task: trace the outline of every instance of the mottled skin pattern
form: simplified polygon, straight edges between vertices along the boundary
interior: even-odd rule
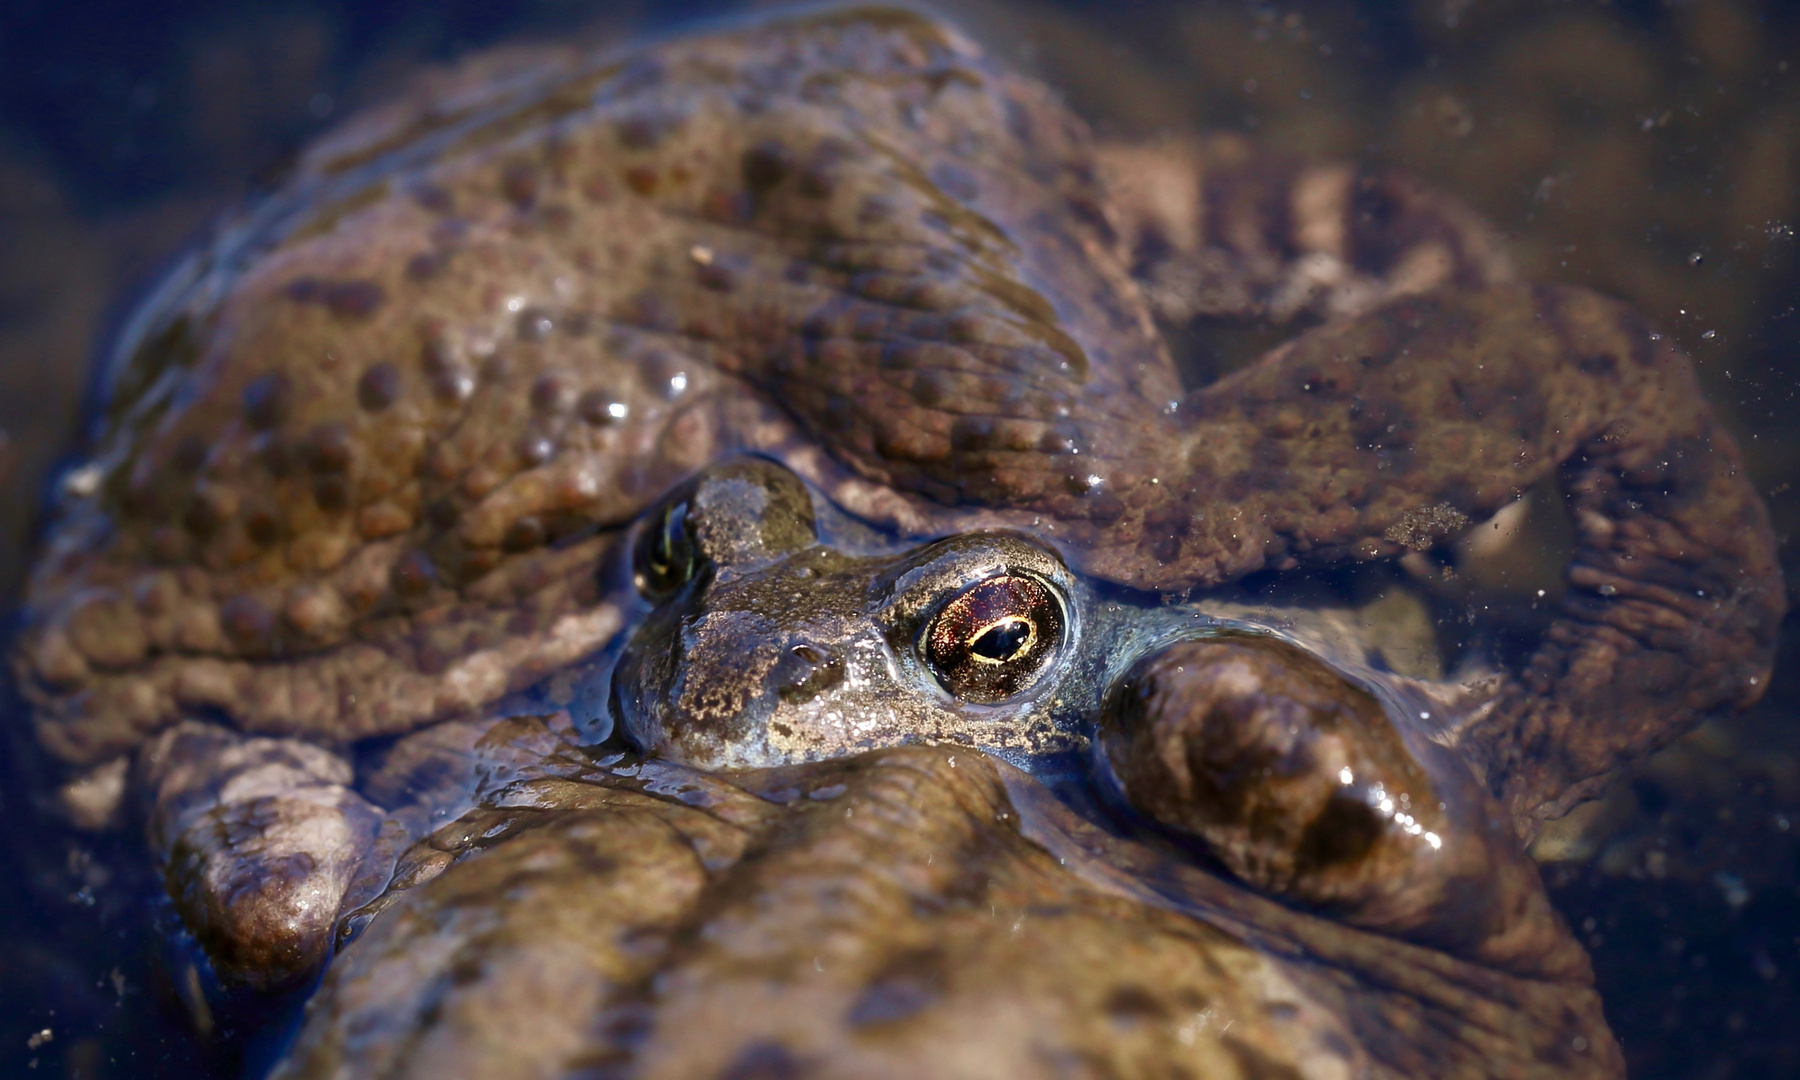
[[[1397,177],[1268,158],[1229,138],[1140,147],[1100,146],[1045,88],[1000,69],[952,31],[908,13],[857,10],[665,44],[615,60],[546,53],[533,67],[481,69],[350,125],[306,156],[291,184],[178,274],[127,330],[95,459],[72,475],[32,587],[15,663],[45,748],[73,769],[63,800],[77,818],[100,825],[140,791],[182,913],[227,976],[275,985],[324,957],[340,910],[386,894],[422,910],[493,894],[487,855],[412,891],[390,871],[435,825],[502,789],[476,747],[488,706],[604,649],[639,609],[626,579],[605,573],[624,526],[684,476],[742,450],[776,457],[849,515],[907,537],[1004,526],[1036,537],[1092,578],[1171,595],[1224,585],[1254,571],[1384,559],[1442,544],[1548,477],[1563,490],[1577,532],[1566,597],[1528,662],[1456,691],[1427,738],[1521,838],[1711,712],[1752,702],[1765,684],[1782,599],[1766,517],[1678,351],[1617,304],[1578,289],[1512,284],[1498,242],[1463,210]],[[1318,1053],[1247,1020],[1243,1075],[1468,1074],[1610,1075],[1619,1066],[1580,963],[1519,975],[1292,911],[1196,870],[1140,869],[1200,881],[1202,919],[1310,977],[1303,1004],[1267,1006],[1317,1038]],[[810,817],[728,821],[754,859],[710,864],[694,811],[631,804],[632,828],[682,831],[709,878],[641,919],[722,935],[764,886],[856,891],[858,876],[806,847]],[[1294,323],[1292,339],[1236,373],[1192,390],[1180,385],[1163,330],[1194,318]],[[1083,905],[1010,824],[997,831],[1025,881],[915,881],[899,846],[890,869],[915,897]],[[1159,705],[1137,723],[1173,757],[1219,713],[1152,658],[1137,684]],[[870,1074],[841,1042],[807,1057],[747,1033],[721,1076]],[[696,958],[687,987],[656,1006],[743,1013],[725,972],[756,980],[799,954]],[[1094,1012],[1054,989],[1068,953],[1017,986],[1019,1044]],[[1005,803],[1000,786],[914,763],[918,815]],[[693,1075],[700,1064],[619,1034],[620,1054],[531,1068]],[[378,1076],[404,1073],[375,1061],[405,1023],[352,1047],[325,1008],[303,1042]],[[1116,956],[1107,934],[1210,935],[1147,910],[1055,938]],[[559,823],[534,840],[606,877],[614,840]],[[413,930],[380,918],[331,977],[344,990]],[[1166,799],[1130,798],[1175,831],[1236,850]],[[385,772],[353,768],[352,743],[406,733]],[[652,961],[597,953],[585,970],[639,987]],[[1269,984],[1219,959],[1232,1000],[1274,1002]],[[555,739],[525,771],[595,767]],[[873,949],[913,933],[877,919],[862,926]],[[1166,1047],[1127,1065],[1082,1058],[1090,1071],[1146,1072]],[[1085,867],[1131,861],[1093,837]]]
[[[280,1077],[550,1076],[753,1077],[1203,1076],[1207,1077],[1618,1076],[1622,1071],[1578,948],[1557,928],[1579,971],[1514,973],[1295,911],[1223,877],[1094,830],[1006,765],[957,749],[908,747],[810,766],[717,776],[658,761],[607,767],[558,742],[559,717],[528,717],[488,731],[478,759],[530,759],[532,773],[490,789],[482,809],[436,832],[402,856],[390,892],[349,916],[368,930],[335,962]]]

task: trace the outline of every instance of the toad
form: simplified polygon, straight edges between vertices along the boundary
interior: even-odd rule
[[[92,827],[141,820],[180,914],[222,978],[274,989],[329,967],[283,1076],[1620,1075],[1585,956],[1556,916],[1523,849],[1537,828],[1709,714],[1753,702],[1766,683],[1783,600],[1767,516],[1679,350],[1619,304],[1577,288],[1514,282],[1500,241],[1464,208],[1395,173],[1272,156],[1227,135],[1129,146],[1097,140],[1046,88],[993,62],[953,29],[910,11],[853,7],[598,55],[553,50],[481,60],[327,136],[286,183],[180,268],[123,331],[94,455],[66,476],[13,657],[68,814]],[[1400,560],[1428,572],[1465,533],[1538,489],[1559,493],[1574,535],[1562,587],[1529,637],[1402,673],[1341,611],[1266,597],[1268,581]],[[1222,378],[1183,381],[1171,340],[1229,338],[1233,327],[1280,328],[1284,340]]]

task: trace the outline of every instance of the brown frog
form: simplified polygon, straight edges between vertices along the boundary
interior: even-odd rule
[[[1463,209],[1395,175],[1269,157],[1228,136],[1135,147],[1098,142],[1041,86],[1003,70],[951,29],[907,11],[852,8],[597,57],[562,52],[477,63],[315,146],[290,183],[177,273],[124,333],[98,451],[68,476],[15,656],[43,746],[72,770],[60,796],[76,819],[102,826],[141,804],[178,908],[225,978],[281,986],[341,949],[285,1068],[289,1075],[1618,1075],[1587,967],[1519,851],[1535,829],[1707,714],[1753,701],[1766,681],[1782,598],[1766,516],[1677,349],[1616,304],[1578,289],[1513,284],[1499,242]],[[1245,575],[1422,557],[1547,481],[1562,492],[1576,536],[1565,591],[1528,655],[1432,680],[1386,672],[1343,619],[1230,593]],[[1290,339],[1217,382],[1183,387],[1167,340],[1232,324],[1290,326]],[[643,761],[606,741],[615,715]]]

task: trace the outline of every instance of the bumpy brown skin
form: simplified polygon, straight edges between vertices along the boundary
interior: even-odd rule
[[[1121,680],[1100,720],[1100,742],[1120,795],[1136,810],[1175,833],[1196,839],[1239,880],[1352,926],[1375,930],[1522,975],[1577,985],[1592,982],[1588,960],[1553,910],[1535,869],[1489,796],[1472,783],[1468,770],[1425,739],[1408,739],[1373,696],[1290,645],[1270,640],[1228,638],[1179,642],[1144,658]]]
[[[908,747],[838,761],[724,778],[653,761],[621,768],[579,767],[493,789],[480,809],[418,843],[400,859],[393,887],[350,919],[369,928],[332,968],[280,1077],[929,1077],[1203,1076],[1207,1077],[1618,1076],[1622,1067],[1589,985],[1517,976],[1291,911],[1243,887],[1090,829],[1023,778],[977,753]]]
[[[1665,743],[1704,713],[1753,700],[1765,682],[1782,602],[1767,519],[1679,353],[1617,305],[1577,289],[1509,285],[1497,242],[1464,212],[1396,178],[1256,157],[1231,140],[1147,149],[1098,147],[1045,89],[998,69],[952,32],[912,14],[861,10],[664,45],[617,64],[565,57],[501,78],[477,77],[354,124],[311,154],[290,187],[199,256],[126,336],[109,425],[92,466],[76,473],[32,588],[16,663],[46,746],[106,793],[118,759],[186,719],[214,719],[245,735],[337,745],[466,716],[611,641],[624,617],[594,571],[622,524],[696,466],[742,448],[776,455],[855,515],[915,535],[1002,524],[1043,535],[1086,572],[1138,588],[1177,591],[1227,582],[1253,570],[1386,557],[1441,541],[1553,474],[1569,497],[1580,539],[1561,613],[1525,669],[1503,674],[1491,705],[1443,735],[1527,835],[1536,819],[1584,797],[1622,762]],[[260,820],[209,753],[203,762],[149,765],[178,888],[199,882],[188,916],[229,936],[292,907],[319,875],[299,875],[286,893],[231,891],[249,865],[306,850],[307,836],[259,851],[237,826]],[[1239,372],[1189,393],[1180,385],[1156,318],[1329,319]],[[296,779],[351,832],[362,811],[328,760]],[[400,790],[376,801],[397,822],[414,809]],[[407,843],[410,827],[383,825],[377,852]],[[278,744],[233,752],[281,759]]]

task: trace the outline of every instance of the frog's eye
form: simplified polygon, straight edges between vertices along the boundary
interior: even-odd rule
[[[1031,577],[1007,573],[972,585],[946,603],[928,625],[922,643],[927,664],[946,689],[960,699],[979,704],[994,704],[1016,695],[1034,683],[1062,644],[1065,622],[1062,605],[1046,585]]]
[[[699,567],[700,554],[693,540],[687,519],[689,506],[688,500],[680,499],[672,503],[644,528],[639,537],[634,554],[634,576],[638,591],[648,599],[658,599],[679,589],[694,577]]]

